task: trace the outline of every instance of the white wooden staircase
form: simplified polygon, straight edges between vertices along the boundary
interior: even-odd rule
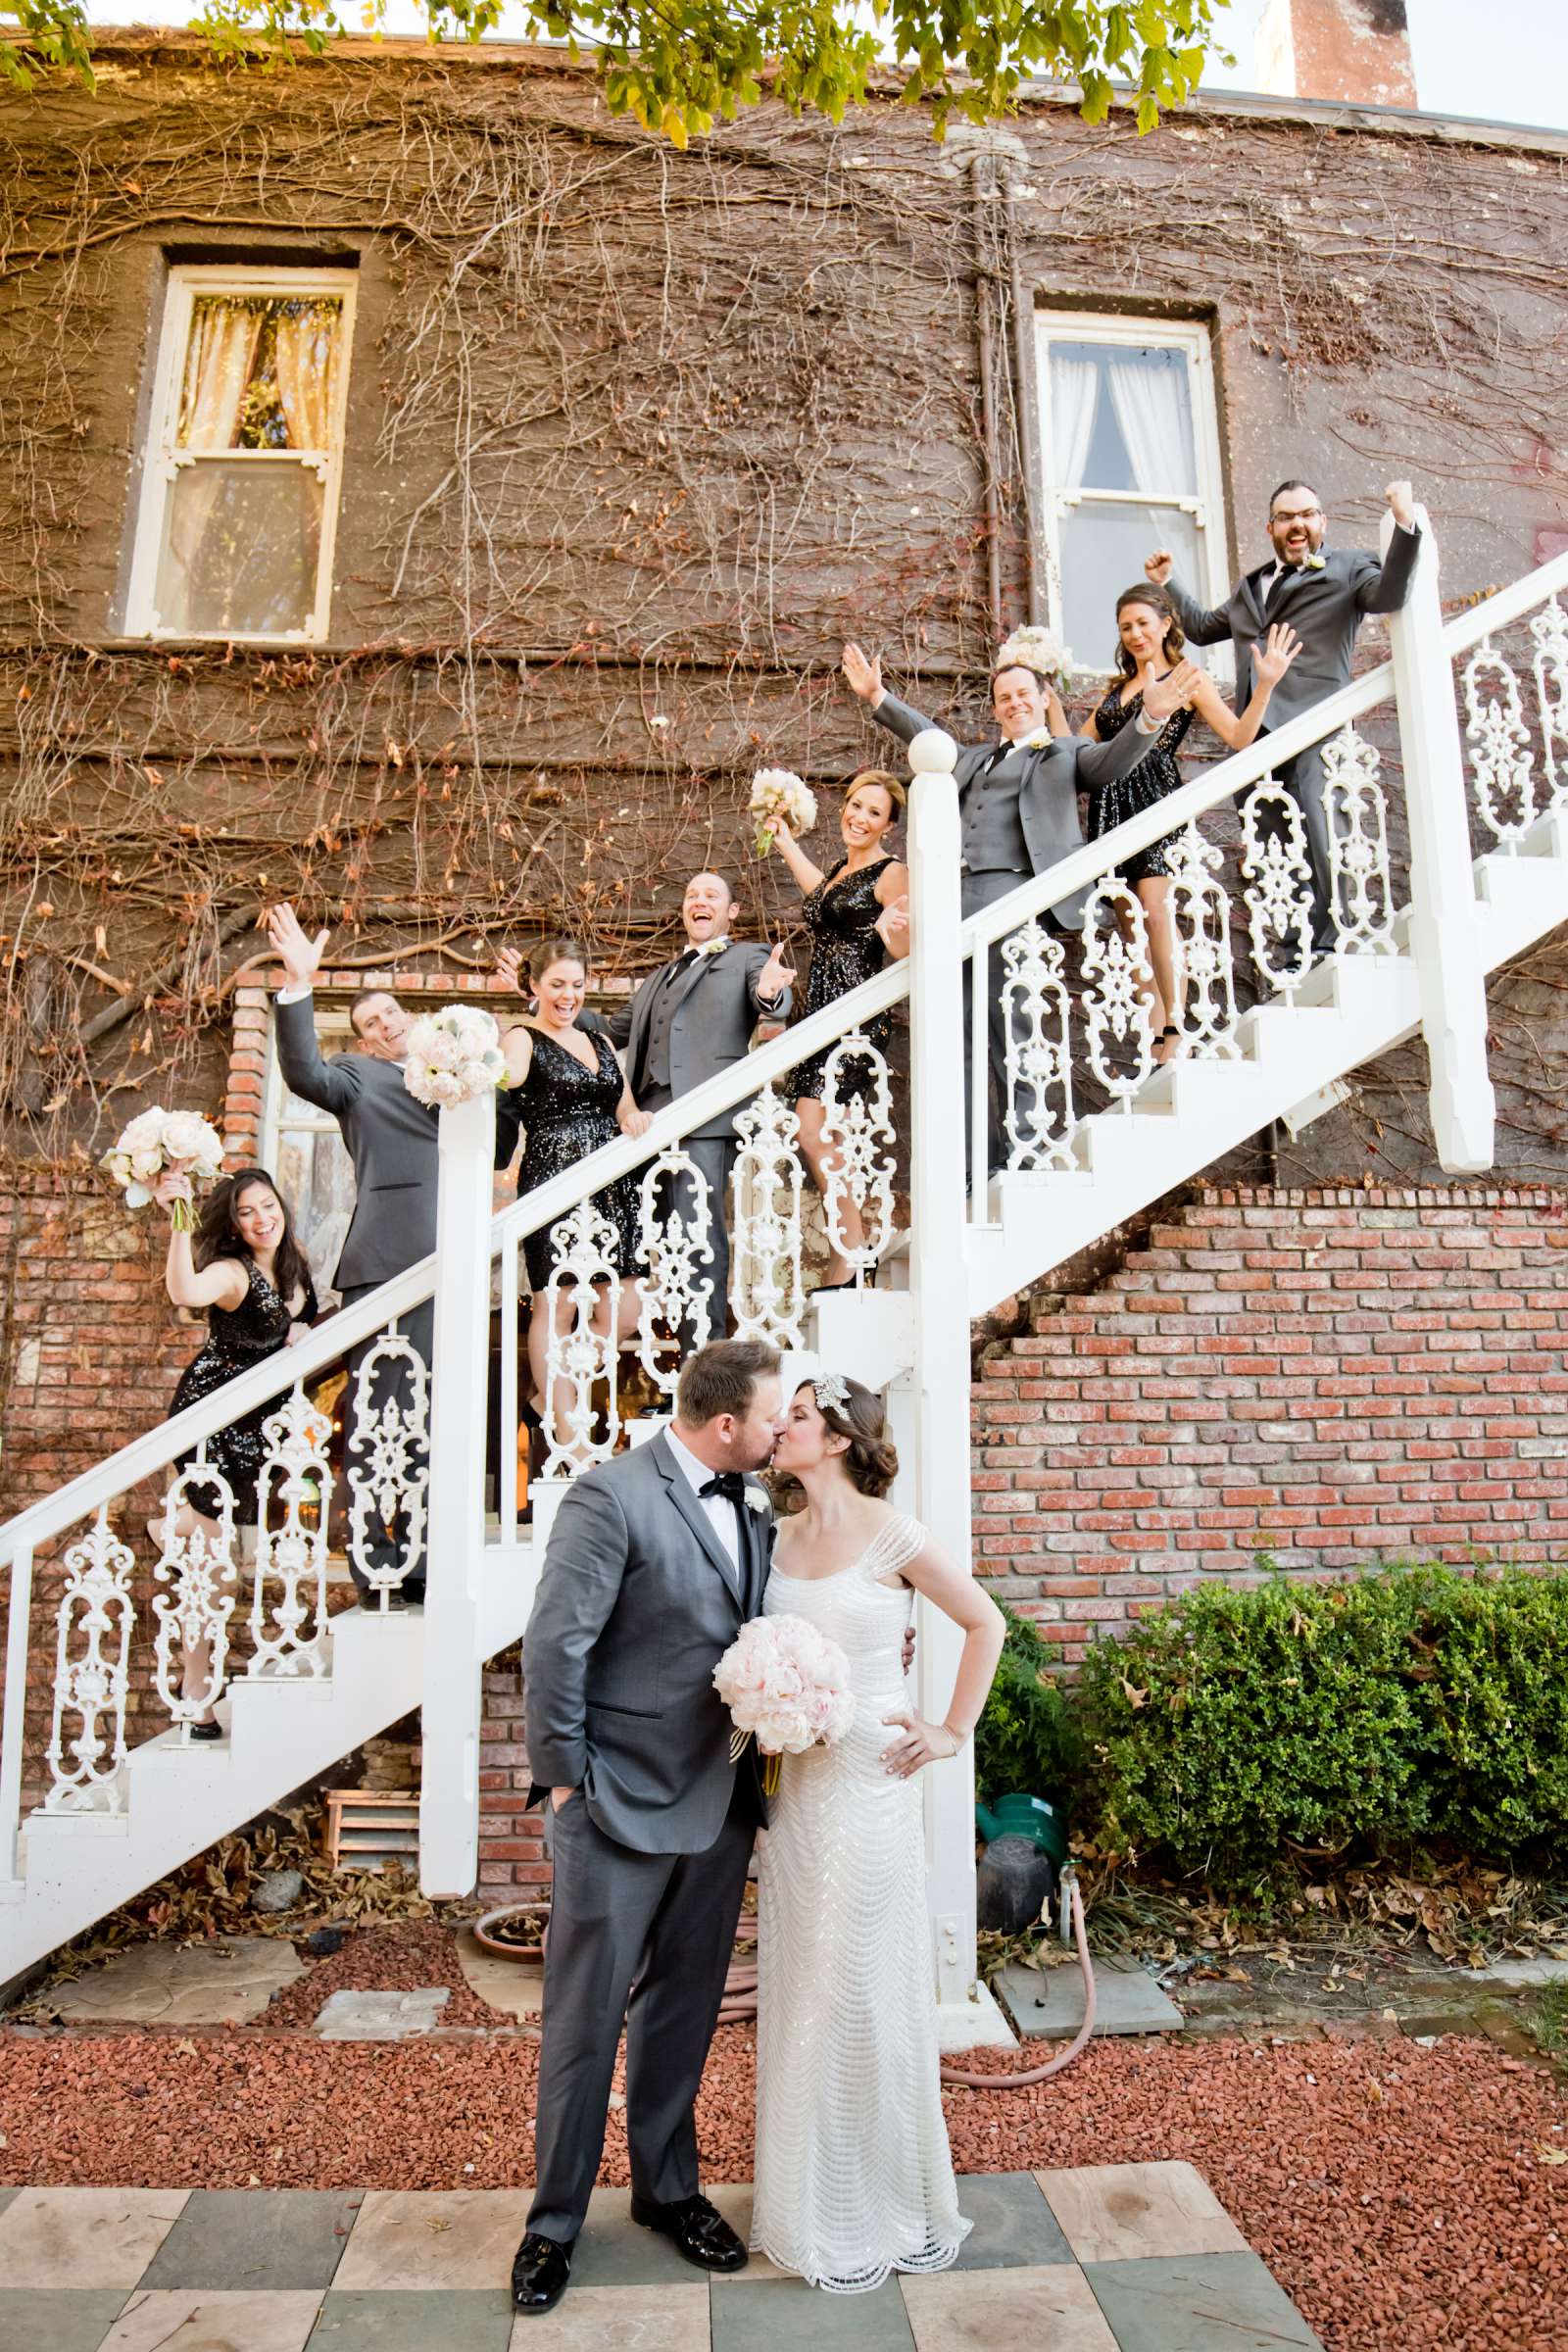
[[[500,1426],[516,1428],[518,1249],[525,1232],[573,1210],[579,1298],[598,1268],[590,1194],[614,1174],[647,1172],[715,1110],[745,1102],[747,1146],[735,1218],[736,1314],[796,1358],[815,1357],[884,1393],[905,1464],[899,1494],[960,1557],[968,1550],[969,1323],[1280,1117],[1304,1116],[1335,1083],[1419,1030],[1427,1041],[1438,1153],[1456,1174],[1491,1164],[1484,977],[1568,918],[1568,557],[1445,626],[1430,529],[1409,609],[1394,622],[1395,661],[963,926],[957,908],[957,820],[951,740],[930,734],[911,747],[912,956],[581,1166],[489,1218],[489,1104],[443,1114],[441,1229],[436,1254],[220,1394],[139,1440],[0,1529],[11,1585],[0,1761],[0,1984],[419,1704],[424,1712],[420,1876],[431,1893],[468,1892],[476,1874],[480,1667],[524,1631],[544,1541],[569,1466],[535,1486],[531,1525],[518,1525],[506,1478],[499,1513],[484,1517],[491,1289],[501,1296]],[[131,1493],[239,1413],[273,1403],[274,1533],[250,1575],[230,1541],[231,1604],[248,1606],[257,1654],[225,1681],[223,1743],[191,1744],[182,1726],[177,1629],[162,1631],[159,1703],[172,1728],[129,1747],[134,1552],[146,1507]],[[426,1609],[325,1616],[326,1528],[309,1498],[328,1471],[307,1393],[346,1348],[381,1333],[395,1356],[399,1317],[436,1297]],[[844,1115],[845,1177],[870,1235],[857,1270],[883,1283],[807,1301],[799,1279],[803,1175],[782,1085],[793,1063],[909,999],[911,1234],[892,1234],[891,1133]],[[1234,801],[1254,843],[1283,815],[1268,763],[1320,739],[1341,795],[1339,952],[1314,965],[1305,952],[1304,861],[1289,835],[1227,887],[1197,827],[1204,812]],[[1117,899],[1111,867],[1175,825],[1187,827],[1174,922],[1189,988],[1185,1057],[1158,1069],[1139,991],[1140,918]],[[972,1775],[965,1756],[927,1775],[932,1918],[948,2038],[973,2037]],[[978,1141],[965,1202],[959,971],[974,956],[981,1021],[999,955],[1009,989],[1012,1064],[1006,1168],[991,1176]],[[688,1308],[701,1262],[650,1192],[644,1329],[669,1331]],[[556,1359],[581,1409],[558,1450],[607,1451],[617,1436],[593,1419],[617,1372],[583,1328],[562,1336]],[[1385,783],[1355,721],[1392,702],[1398,724],[1411,870],[1390,866]],[[1072,986],[1041,910],[1087,884],[1103,898],[1083,974]],[[28,1657],[54,1654],[51,1754],[23,1740]],[[952,1631],[940,1619],[922,1629],[918,1672],[938,1704],[952,1673]],[[166,1553],[161,1589],[185,1605],[187,1635],[203,1605],[187,1564]],[[33,1601],[40,1569],[65,1559],[68,1580],[47,1620]],[[423,1483],[423,1462],[390,1439],[390,1477]],[[1251,971],[1238,973],[1235,941],[1245,930]],[[1086,1082],[1108,1106],[1079,1115]],[[649,1361],[667,1389],[671,1366],[650,1345]]]

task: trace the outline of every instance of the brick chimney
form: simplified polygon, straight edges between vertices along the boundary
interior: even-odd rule
[[[1407,22],[1406,0],[1269,0],[1256,33],[1256,84],[1262,92],[1312,99],[1414,109],[1417,99]]]

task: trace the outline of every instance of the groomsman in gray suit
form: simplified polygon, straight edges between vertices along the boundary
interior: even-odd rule
[[[961,823],[961,909],[965,917],[984,908],[1083,846],[1077,792],[1115,779],[1136,765],[1172,712],[1187,701],[1196,678],[1191,664],[1180,663],[1146,692],[1143,712],[1106,743],[1049,732],[1047,677],[1020,663],[997,669],[990,682],[1000,740],[960,749],[956,769]],[[845,679],[878,723],[906,744],[935,723],[883,689],[880,662],[850,643],[842,655]],[[1004,974],[998,943],[990,958],[989,1051],[992,1094],[988,1159],[996,1163],[1007,1099],[1005,1033],[1001,995]],[[1063,932],[1082,930],[1086,893],[1079,892],[1050,907],[1047,919]],[[964,963],[965,1133],[971,1118],[971,967]]]
[[[788,1018],[795,970],[784,961],[782,947],[734,940],[731,929],[741,912],[725,876],[705,871],[692,877],[683,896],[682,918],[687,944],[681,955],[639,984],[628,1008],[602,1023],[625,1058],[628,1085],[640,1108],[654,1113],[744,1058],[759,1021],[781,1022]],[[729,1242],[723,1203],[736,1153],[733,1110],[705,1121],[681,1146],[709,1183],[712,1264],[703,1272],[710,1282],[710,1336],[724,1337],[729,1287]],[[680,1181],[676,1208],[689,1220],[695,1187]]]
[[[1159,549],[1144,564],[1148,578],[1166,589],[1188,639],[1200,646],[1233,641],[1237,678],[1237,709],[1245,708],[1252,690],[1252,643],[1277,622],[1288,622],[1300,639],[1300,652],[1273,692],[1262,731],[1276,730],[1349,683],[1356,633],[1365,614],[1396,612],[1407,599],[1421,540],[1409,480],[1392,482],[1385,493],[1396,526],[1387,555],[1325,548],[1326,520],[1316,492],[1307,483],[1287,479],[1272,494],[1267,527],[1272,559],[1243,578],[1222,606],[1204,610],[1172,575],[1173,557]],[[1325,953],[1335,946],[1330,837],[1321,746],[1312,746],[1274,771],[1302,813],[1312,877],[1314,952]]]
[[[731,1718],[712,1687],[713,1667],[760,1607],[772,1544],[772,1507],[755,1473],[770,1459],[784,1421],[779,1355],[763,1341],[719,1341],[695,1353],[682,1370],[674,1418],[666,1432],[581,1474],[568,1489],[555,1519],[524,1644],[527,1751],[535,1783],[529,1802],[545,1799],[553,1875],[535,2130],[536,2189],[511,2278],[514,2308],[537,2316],[560,2302],[598,2170],[622,2019],[626,2034],[626,2119],[633,2221],[669,2237],[682,2257],[707,2272],[735,2272],[747,2263],[746,2246],[700,2190],[694,2106],[724,1988],[755,1833],[766,1820],[755,1747],[731,1762]]]
[[[323,1060],[316,1037],[313,989],[329,935],[323,928],[313,941],[304,931],[291,905],[269,908],[265,921],[270,942],[284,967],[284,982],[273,1003],[279,1068],[290,1092],[334,1115],[355,1170],[355,1209],[332,1281],[346,1307],[434,1250],[436,1238],[438,1112],[408,1094],[404,1076],[410,1016],[390,991],[363,990],[348,1009],[359,1050]],[[426,1301],[400,1326],[426,1367],[432,1362],[433,1301]],[[496,1166],[506,1166],[517,1146],[517,1114],[498,1108]],[[422,1602],[425,1589],[422,1559],[388,1595],[393,1607]],[[371,1542],[372,1564],[378,1568],[402,1561],[397,1531],[385,1527]],[[367,1342],[349,1355],[351,1416],[358,1366],[373,1342]],[[350,1558],[351,1573],[363,1597],[368,1588],[359,1563]],[[381,1395],[404,1386],[393,1379]]]

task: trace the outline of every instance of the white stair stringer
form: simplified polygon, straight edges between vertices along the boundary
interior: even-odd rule
[[[332,1619],[328,1674],[318,1678],[236,1678],[219,1708],[230,1731],[225,1742],[183,1744],[172,1730],[131,1750],[123,1767],[124,1808],[119,1815],[31,1812],[19,1838],[18,1875],[0,1905],[0,1986],[214,1842],[250,1822],[421,1702],[424,1613],[350,1610]],[[481,1623],[485,1656],[493,1655],[521,1635],[532,1599],[531,1550],[487,1553],[481,1577]]]

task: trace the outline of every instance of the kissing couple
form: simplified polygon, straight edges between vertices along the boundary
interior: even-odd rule
[[[842,2293],[872,2290],[892,2272],[937,2271],[953,2263],[970,2225],[959,2214],[941,2099],[918,1773],[958,1750],[980,1715],[1002,1648],[1003,1618],[966,1570],[938,1551],[923,1526],[884,1500],[899,1466],[878,1397],[836,1374],[803,1383],[785,1402],[777,1350],[753,1339],[711,1343],[685,1363],[669,1428],[577,1477],[556,1514],[525,1643],[526,1740],[553,1866],[536,2124],[537,2188],[512,2274],[514,2307],[537,2315],[560,2302],[600,2162],[623,2019],[632,2216],[703,2271],[741,2270],[749,2249],[700,2188],[695,2104],[725,1985],[750,1860],[760,1830],[757,2126],[751,2247],[810,2283]],[[731,1760],[731,1718],[713,1686],[714,1667],[750,1618],[803,1617],[845,1652],[856,1712],[842,1740],[784,1756],[776,1793],[765,1797],[755,1744]],[[966,1635],[949,1711],[939,1724],[912,1714],[904,1688],[914,1592],[950,1616]],[[804,1489],[805,1507],[778,1524],[759,1472],[769,1465]]]

